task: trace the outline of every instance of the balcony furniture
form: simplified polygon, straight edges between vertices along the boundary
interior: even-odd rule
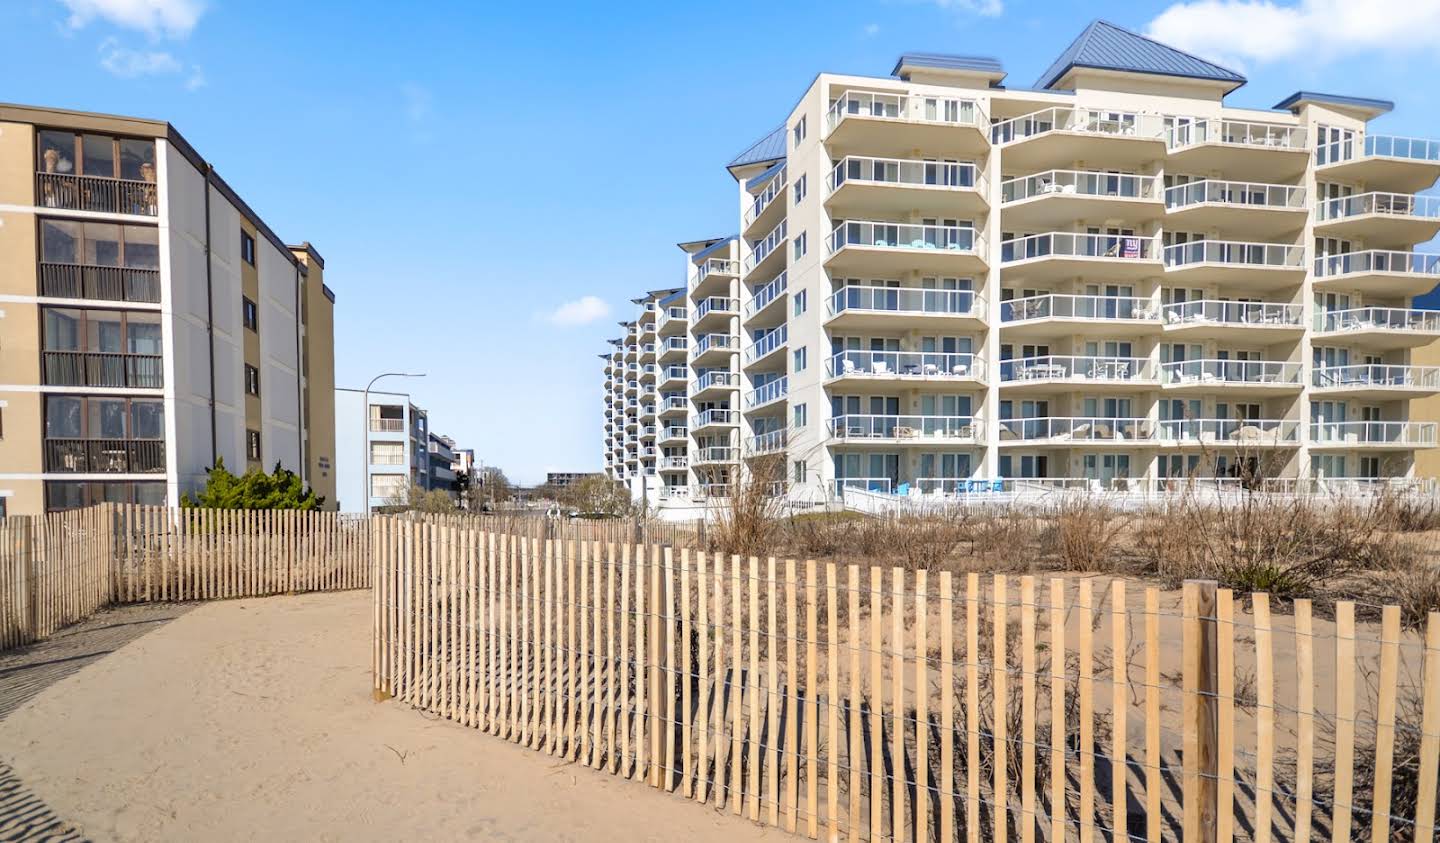
[[[958,363],[952,367],[952,374],[959,376],[964,376],[969,373],[969,368],[968,364]]]
[[[880,360],[872,361],[872,370],[874,374],[879,375],[887,374],[889,373],[887,361]]]

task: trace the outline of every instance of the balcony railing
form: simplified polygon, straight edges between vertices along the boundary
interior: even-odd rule
[[[1364,331],[1380,329],[1428,333],[1440,331],[1440,311],[1416,309],[1377,307],[1363,307],[1342,310],[1328,311],[1317,315],[1319,325],[1317,330],[1324,332]]]
[[[1167,246],[1164,250],[1165,262],[1167,267],[1207,264],[1303,269],[1304,248],[1298,245],[1269,243],[1210,240],[1201,240]]]
[[[1171,326],[1200,324],[1249,325],[1264,327],[1299,327],[1302,323],[1303,309],[1301,305],[1281,303],[1209,300],[1197,300],[1188,302],[1167,304],[1162,307],[1164,323]]]
[[[687,349],[689,345],[689,341],[687,337],[679,336],[665,338],[659,345],[661,352],[678,351],[683,351]]]
[[[1157,316],[1151,299],[1140,297],[1089,295],[1044,294],[1005,301],[1001,303],[1001,322],[1013,322],[1051,318],[1056,319],[1115,320],[1156,320]]]
[[[688,398],[681,396],[666,396],[660,403],[660,411],[684,410],[688,409]]]
[[[694,461],[698,463],[733,462],[737,459],[736,449],[728,446],[708,446],[694,449]]]
[[[105,266],[40,263],[40,293],[47,297],[151,303],[160,303],[160,275],[158,270]]]
[[[667,441],[687,438],[688,434],[688,428],[681,426],[668,426],[662,429],[660,437],[660,441]]]
[[[944,316],[966,316],[977,315],[981,300],[973,291],[908,288],[893,288],[854,285],[843,287],[832,295],[828,302],[828,315],[832,317],[849,312],[865,312]]]
[[[972,416],[922,415],[885,415],[849,414],[832,418],[829,422],[829,431],[832,438],[849,441],[875,439],[891,440],[962,441],[975,443],[981,436],[981,422]]]
[[[1001,182],[1001,203],[1014,202],[1039,196],[1058,195],[1080,195],[1098,197],[1115,197],[1148,200],[1158,199],[1159,176],[1067,170],[1053,170],[1016,178]]]
[[[827,134],[834,131],[845,119],[858,117],[906,122],[979,127],[986,124],[987,118],[978,103],[974,100],[958,98],[861,91],[848,91],[839,95],[827,111],[826,124]]]
[[[1004,382],[1021,382],[1035,380],[1077,380],[1107,382],[1153,381],[1156,377],[1154,367],[1148,358],[1121,356],[1069,355],[1049,355],[1002,360],[1000,380]]]
[[[916,187],[958,189],[975,189],[981,187],[984,177],[973,163],[910,160],[856,156],[847,156],[834,166],[828,179],[828,190],[832,193],[848,182]]]
[[[690,358],[695,359],[700,357],[712,350],[729,350],[738,348],[738,337],[728,334],[711,333],[700,336],[691,350]]]
[[[788,376],[780,376],[747,393],[745,397],[747,409],[756,409],[788,396]]]
[[[1173,150],[1200,144],[1219,144],[1308,151],[1307,128],[1277,123],[1239,121],[1214,118],[1203,118],[1180,123],[1165,131],[1167,147]]]
[[[1232,206],[1285,210],[1305,210],[1306,192],[1304,186],[1215,180],[1206,179],[1170,187],[1165,190],[1165,201],[1167,209],[1179,209],[1202,204],[1218,204]]]
[[[1353,138],[1322,145],[1316,149],[1316,166],[1351,160],[1357,157],[1357,149],[1363,157],[1389,158],[1427,162],[1440,162],[1440,140],[1435,140],[1379,135],[1366,135],[1360,143]]]
[[[755,435],[751,441],[751,450],[754,455],[773,453],[784,450],[788,443],[788,430],[783,428]]]
[[[45,351],[42,355],[44,370],[44,383],[48,385],[159,389],[164,387],[163,358],[159,355],[149,355],[91,352]]]
[[[1001,242],[1001,261],[1007,262],[1049,257],[1075,257],[1141,260],[1157,260],[1159,256],[1158,241],[1154,237],[1062,232],[1050,232],[1006,240]]]
[[[767,182],[765,188],[758,194],[754,196],[744,215],[743,224],[746,228],[752,224],[777,197],[782,195],[788,184],[788,167],[782,166],[778,172]]]
[[[1145,139],[1160,139],[1164,128],[1162,118],[1157,115],[1068,107],[1053,107],[995,123],[991,128],[992,143],[1007,144],[1053,132],[1087,133],[1118,137],[1133,137]]]
[[[1246,384],[1291,386],[1300,384],[1301,367],[1299,363],[1279,361],[1251,360],[1202,359],[1164,363],[1160,365],[1162,383],[1174,385],[1209,384]]]
[[[697,266],[697,283],[702,282],[712,275],[734,276],[738,274],[738,265],[736,261],[722,258],[707,258]]]
[[[837,353],[827,361],[827,376],[831,378],[853,376],[906,378],[911,377],[971,379],[982,379],[984,360],[971,353],[848,350]]]
[[[1440,219],[1440,197],[1421,195],[1378,192],[1365,193],[1321,201],[1316,204],[1316,220],[1322,222],[1373,214],[1414,219]]]
[[[667,456],[659,459],[658,466],[661,470],[682,470],[688,468],[689,464],[688,456]]]
[[[144,473],[164,473],[166,469],[165,440],[73,439],[45,439],[44,443],[45,453],[45,471],[56,473],[101,473],[105,474]]]
[[[720,408],[715,408],[700,412],[690,420],[690,428],[694,430],[702,427],[714,425],[734,425],[738,423],[739,419],[738,411]]]
[[[788,336],[788,324],[782,324],[759,337],[749,346],[745,350],[745,362],[751,363],[764,357],[787,344]]]
[[[41,207],[50,208],[148,216],[158,216],[157,184],[151,182],[56,173],[37,173],[37,193]]]
[[[835,495],[843,497],[845,490],[849,489],[879,493],[890,494],[897,484],[889,477],[846,477],[834,479]]]
[[[1130,441],[1153,440],[1155,435],[1153,422],[1145,418],[1085,416],[1079,417],[1056,417],[1003,419],[999,422],[1001,441],[1059,440],[1068,441]]]
[[[404,420],[401,418],[370,418],[370,431],[375,432],[394,433],[405,432]]]
[[[837,226],[827,238],[828,253],[833,254],[847,246],[904,248],[922,250],[943,250],[974,253],[977,249],[977,233],[973,227],[863,221],[848,221]]]
[[[1373,388],[1422,389],[1433,390],[1440,389],[1440,366],[1391,365],[1387,364],[1361,364],[1341,366],[1317,367],[1312,371],[1312,385],[1316,388],[1351,388],[1358,389]]]
[[[1312,422],[1310,426],[1310,439],[1316,443],[1366,444],[1432,446],[1437,445],[1437,426],[1435,422],[1393,421],[1346,421],[1342,422]]]
[[[747,274],[752,271],[784,242],[787,236],[787,220],[782,219],[780,223],[762,238],[752,244],[750,253],[744,257],[744,270]]]
[[[680,365],[669,365],[664,368],[663,373],[662,381],[666,382],[674,380],[684,380],[688,374],[688,370],[686,366]]]
[[[739,309],[737,300],[732,298],[711,296],[701,300],[696,308],[695,317],[697,321],[711,313],[736,314]]]
[[[738,387],[740,383],[740,375],[734,372],[719,370],[715,370],[704,373],[691,384],[691,390],[693,394],[712,388]]]
[[[662,327],[672,321],[678,321],[683,322],[687,320],[688,316],[687,308],[680,306],[672,306],[661,311],[658,324]]]
[[[1318,277],[1334,277],[1353,274],[1390,273],[1425,275],[1440,277],[1440,254],[1399,251],[1368,250],[1334,255],[1320,256],[1315,259],[1314,274]]]
[[[1235,419],[1201,418],[1197,419],[1163,420],[1158,423],[1159,438],[1162,442],[1183,444],[1188,442],[1223,445],[1252,445],[1298,443],[1300,424],[1297,420],[1271,419]]]
[[[754,292],[753,296],[746,306],[745,312],[746,318],[752,318],[772,302],[787,289],[787,272],[782,271],[779,275]]]

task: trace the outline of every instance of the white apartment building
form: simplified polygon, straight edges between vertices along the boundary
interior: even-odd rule
[[[1099,20],[1078,37],[1032,87],[1013,87],[993,58],[905,54],[886,78],[819,74],[778,128],[729,163],[739,195],[738,278],[711,285],[696,271],[688,279],[693,372],[699,340],[738,335],[738,428],[739,458],[784,451],[789,495],[810,500],[839,494],[930,495],[1061,485],[1155,491],[1190,480],[1223,485],[1260,476],[1284,487],[1413,478],[1416,452],[1436,445],[1436,422],[1412,416],[1412,401],[1440,392],[1440,367],[1415,364],[1411,355],[1440,339],[1440,313],[1413,308],[1413,299],[1440,283],[1440,257],[1414,248],[1440,232],[1440,200],[1420,194],[1440,178],[1440,142],[1372,134],[1367,123],[1393,108],[1388,101],[1301,91],[1268,110],[1234,108],[1224,102],[1245,77]],[[698,401],[699,376],[689,398],[700,415],[736,398],[710,377],[715,405]],[[690,462],[703,444],[691,416]],[[692,494],[705,491],[692,468]]]
[[[431,438],[426,411],[414,405],[408,394],[370,390],[367,398],[365,390],[339,387],[334,390],[337,459],[336,484],[339,511],[365,513],[406,498],[412,485],[427,489],[432,487],[430,457]],[[363,456],[359,462],[353,458],[356,454]]]

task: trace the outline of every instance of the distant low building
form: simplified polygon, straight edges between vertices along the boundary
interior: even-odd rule
[[[572,485],[585,478],[599,476],[602,474],[598,472],[549,472],[547,475],[546,485],[555,489],[563,488]]]
[[[438,435],[432,432],[429,434],[428,453],[429,475],[428,489],[445,491],[453,500],[458,501],[460,496],[456,481],[454,440],[447,436]]]

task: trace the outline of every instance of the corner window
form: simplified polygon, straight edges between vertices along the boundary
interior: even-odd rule
[[[245,328],[252,331],[258,331],[258,308],[255,302],[246,297],[242,297],[242,315]]]
[[[254,266],[256,261],[255,253],[256,243],[254,237],[242,230],[240,234],[241,258],[247,263]]]
[[[245,376],[245,390],[248,395],[260,397],[260,374],[257,367],[246,364],[244,372]]]

